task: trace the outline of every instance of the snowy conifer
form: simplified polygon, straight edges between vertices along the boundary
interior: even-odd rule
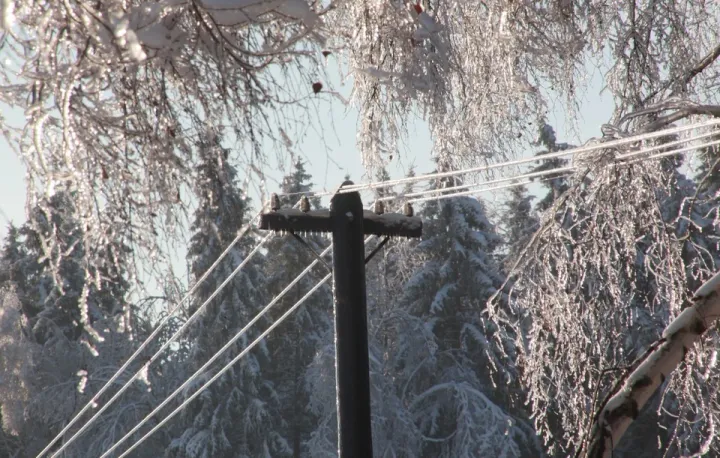
[[[537,229],[539,223],[532,210],[532,206],[531,202],[534,196],[529,195],[526,187],[521,185],[511,187],[509,199],[504,203],[505,209],[503,216],[503,224],[505,228],[505,245],[507,246],[506,263],[509,267],[514,263],[520,253],[528,243],[531,237]]]
[[[423,239],[417,248],[417,269],[405,287],[398,304],[413,320],[399,321],[396,342],[388,351],[396,355],[395,370],[402,386],[402,396],[423,437],[423,456],[518,456],[536,450],[532,430],[524,420],[510,413],[511,407],[507,402],[512,393],[501,396],[494,388],[490,374],[493,366],[503,365],[502,373],[507,377],[511,375],[504,370],[505,363],[490,342],[493,338],[494,326],[484,320],[485,303],[502,285],[503,277],[493,255],[502,242],[487,217],[482,203],[471,197],[457,197],[448,199],[428,202],[422,212],[424,222]]]
[[[33,209],[30,220],[19,229],[9,231],[2,255],[2,302],[0,306],[0,373],[5,380],[0,386],[4,422],[8,432],[17,435],[23,456],[34,456],[82,407],[132,351],[134,339],[145,335],[144,330],[130,327],[136,316],[126,302],[128,287],[124,272],[127,250],[122,239],[108,230],[104,262],[92,265],[85,256],[81,227],[76,216],[72,192],[59,191],[51,200]],[[145,381],[135,385],[84,434],[67,449],[68,456],[101,455],[108,441],[126,431],[146,413],[152,384],[157,379],[152,371]],[[40,242],[52,231],[59,245],[46,245]],[[145,452],[158,453],[150,444]],[[138,364],[130,367],[137,371]]]
[[[268,337],[268,347],[270,358],[263,372],[267,380],[273,383],[281,406],[273,420],[276,429],[285,432],[291,449],[290,457],[307,456],[306,444],[317,425],[318,416],[310,410],[309,403],[310,394],[306,380],[307,371],[316,354],[332,337],[333,328],[331,287],[329,283],[317,291],[295,312]],[[312,252],[291,236],[273,239],[268,245],[268,255],[264,269],[268,293],[272,298],[282,290],[316,258]],[[298,160],[292,172],[283,179],[281,194],[281,202],[284,207],[292,207],[300,200],[301,194],[312,190],[311,177],[302,161]],[[299,300],[304,294],[329,272],[324,265],[320,264],[303,278],[278,304],[275,317]],[[301,234],[302,238],[317,254],[328,245],[328,241],[317,235]],[[319,200],[310,198],[313,209],[319,208]],[[331,256],[325,256],[325,262],[331,264]]]
[[[284,456],[290,452],[289,444],[284,437],[270,431],[271,419],[278,406],[278,398],[273,386],[263,378],[262,368],[268,356],[266,345],[261,345],[236,365],[187,407],[176,426],[178,431],[166,453],[167,457],[202,458]],[[207,130],[197,149],[203,160],[197,172],[201,198],[191,228],[193,233],[188,253],[193,277],[196,282],[235,237],[236,233],[247,221],[248,201],[237,187],[237,172],[229,161],[229,151],[221,146],[221,137],[211,130]],[[254,317],[266,302],[265,279],[261,272],[259,260],[252,260],[209,304],[189,330],[191,344],[190,359],[187,363],[188,375],[194,372]],[[213,272],[199,287],[190,308],[194,312],[229,275],[245,257],[257,239],[251,236],[245,237],[234,247]],[[245,347],[259,332],[256,327],[220,358],[216,367],[227,362]],[[190,394],[213,373],[212,369],[191,388]]]
[[[537,178],[542,181],[543,187],[548,188],[548,194],[538,202],[536,207],[539,212],[545,211],[551,207],[553,202],[568,189],[567,179],[563,173],[551,173],[546,175],[542,175]],[[535,143],[546,148],[535,155],[541,157],[547,154],[565,150],[573,147],[565,143],[558,143],[553,127],[547,124],[543,124],[539,130],[538,136]],[[542,160],[540,165],[532,169],[531,172],[544,172],[568,166],[568,160],[563,158],[553,158]]]

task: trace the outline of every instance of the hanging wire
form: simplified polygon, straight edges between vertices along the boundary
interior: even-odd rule
[[[565,167],[559,167],[547,170],[516,175],[510,177],[487,181],[480,183],[465,185],[460,185],[444,188],[431,189],[397,196],[381,198],[377,200],[391,200],[399,198],[408,198],[410,202],[419,202],[432,200],[432,197],[424,199],[417,199],[417,197],[425,196],[435,194],[441,194],[456,190],[462,191],[477,187],[481,187],[494,184],[524,179],[541,177],[558,173],[569,172],[576,170],[576,167],[570,166]],[[503,189],[504,187],[490,189]],[[531,183],[531,180],[526,183]],[[483,192],[484,190],[479,191]]]
[[[392,180],[372,182],[346,186],[339,189],[335,193],[343,193],[367,190],[373,190],[397,185],[467,174],[487,171],[498,168],[513,166],[542,161],[565,156],[610,149],[651,139],[716,125],[720,125],[720,118],[661,130],[616,140],[578,147],[541,155],[482,166],[444,172],[439,172]],[[323,197],[334,193],[309,191],[295,193],[281,194],[285,196],[298,195],[306,195],[316,197]],[[696,138],[701,138],[719,134],[716,132],[702,135]],[[692,141],[692,139],[683,139],[676,142],[683,142]],[[652,148],[663,148],[661,146]]]
[[[540,161],[582,152],[605,149],[667,135],[697,128],[720,124],[720,120],[713,120],[708,122],[674,128],[600,144],[590,147],[577,148],[535,157],[486,166],[449,172],[436,173],[382,182],[369,183],[338,188],[334,194],[373,189],[418,181],[447,177],[486,170],[499,167]],[[161,427],[181,410],[255,346],[323,284],[330,278],[330,273],[279,319],[211,379],[150,431],[123,453],[119,458],[124,457]],[[167,399],[137,425],[100,458],[105,457],[114,450],[153,416],[183,389],[188,385],[240,337],[258,320],[279,300],[279,295],[264,309],[226,345]],[[524,174],[471,186],[484,186],[488,184],[509,181],[516,181],[507,185],[458,192],[436,196],[413,199],[409,202],[421,202],[431,200],[439,200],[530,184],[532,180],[517,183],[518,178],[529,178],[575,170],[576,166],[560,167],[546,171]],[[678,140],[616,156],[615,160],[623,160],[645,154],[651,151],[665,149],[669,146],[682,143],[686,143],[706,137],[718,135],[717,131],[686,139]],[[620,163],[615,162],[607,166],[640,162],[646,160],[676,155],[682,152],[703,148],[720,144],[720,139],[700,145],[695,145]],[[403,197],[412,197],[430,193],[442,193],[452,189],[466,189],[470,186],[455,186],[455,187],[408,194]],[[315,260],[295,281],[284,290],[283,294],[319,261]],[[324,196],[332,193],[322,193],[302,192],[283,195],[303,195]],[[76,435],[84,431],[96,416],[100,414],[101,410]],[[53,457],[54,457],[76,437],[74,435]],[[51,443],[38,457],[42,455],[53,444]],[[393,198],[382,198],[378,200],[390,200]],[[207,274],[200,279],[199,283],[206,278]],[[546,181],[557,177],[538,180]],[[59,438],[70,426],[69,424],[65,431],[60,433]],[[217,265],[218,259],[211,269]],[[322,253],[327,253],[330,247]],[[115,398],[102,409],[107,407]],[[560,177],[570,176],[567,174]],[[82,410],[77,417],[83,413]],[[221,257],[227,253],[228,249]]]
[[[239,331],[219,350],[180,386],[136,425],[108,450],[100,457],[103,458],[107,456],[115,450],[163,408],[173,399],[184,390],[227,350],[234,344],[259,320],[276,305],[285,294],[313,269],[320,261],[316,258],[277,295],[251,320]],[[329,245],[325,250],[320,253],[320,257],[325,256],[331,249],[333,245]]]
[[[460,191],[449,194],[413,199],[408,201],[412,203],[416,203],[430,201],[434,201],[464,196],[469,196],[491,191],[506,189],[519,186],[531,184],[533,180],[526,180],[528,181],[517,182],[499,186],[464,191]],[[551,177],[553,178],[545,178],[537,181],[542,182],[552,180],[559,177]],[[560,177],[566,177],[571,175],[567,174],[565,175],[561,175]]]
[[[236,237],[220,255],[217,259],[200,278],[177,304],[169,310],[167,314],[160,322],[153,331],[142,343],[121,367],[115,373],[70,421],[46,446],[36,457],[39,458],[49,451],[54,444],[64,436],[77,421],[81,418],[83,414],[96,405],[101,395],[105,393],[110,386],[125,372],[130,365],[150,343],[158,334],[165,324],[171,319],[173,314],[194,294],[197,289],[219,264],[231,250],[245,235],[251,229],[253,222],[262,214],[262,208],[251,220],[239,230]],[[70,440],[61,447],[53,456],[57,456],[71,441],[87,427],[85,427],[73,435]]]
[[[448,188],[432,190],[419,193],[413,193],[413,195],[422,195],[431,193],[442,193],[451,190],[464,190],[462,191],[428,197],[411,199],[408,201],[414,203],[434,200],[439,200],[463,196],[473,195],[489,191],[511,188],[517,186],[529,184],[533,182],[532,180],[487,188],[481,187],[486,185],[499,182],[516,180],[520,178],[526,178],[578,170],[576,165],[575,167],[560,167],[545,171],[521,175],[505,179],[491,181],[478,184]],[[621,156],[617,156],[615,161],[604,166],[608,167],[633,164],[649,160],[672,156],[690,151],[713,146],[720,144],[720,138],[700,145],[694,145],[626,161],[625,159],[636,157],[646,153],[642,151],[630,153]],[[559,177],[551,177],[537,180],[541,182],[551,180]],[[572,174],[565,174],[560,177],[568,177]],[[412,194],[408,194],[404,197],[410,197]],[[480,187],[480,189],[471,189],[476,187]],[[617,159],[623,160],[618,162]]]
[[[275,322],[218,372],[187,399],[137,441],[121,454],[118,458],[124,458],[148,438],[162,427],[219,378],[259,343],[301,305],[303,304],[305,300],[324,284],[332,275],[328,274],[321,280]],[[101,458],[106,457],[109,451],[101,456]],[[144,418],[143,422],[148,420]]]
[[[264,315],[296,284],[318,263],[320,259],[316,259],[267,305],[242,329],[218,351],[201,367],[159,405],[145,417],[99,458],[104,458],[114,451],[133,434],[138,430],[205,371],[215,360],[246,333],[248,329]],[[152,429],[123,453],[119,458],[124,457],[155,432],[199,395],[205,389],[245,355],[309,297],[313,293],[330,278],[330,273],[319,282],[304,296],[254,341],[219,372]],[[332,244],[320,253],[320,257],[324,256],[331,250]],[[372,235],[365,239],[364,244],[376,236]]]
[[[139,378],[147,369],[194,321],[198,317],[200,313],[245,266],[249,263],[252,258],[269,239],[275,236],[275,233],[270,233],[259,242],[247,256],[243,260],[213,292],[209,297],[193,314],[171,337],[168,341],[164,343],[156,353],[127,381],[122,386],[113,396],[110,400],[106,403],[66,442],[56,451],[52,454],[51,458],[55,458],[68,446],[73,442],[98,419],[100,415],[122,395],[131,386],[132,382]]]

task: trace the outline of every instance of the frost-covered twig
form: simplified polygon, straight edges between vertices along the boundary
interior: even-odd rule
[[[651,397],[683,360],[685,356],[710,326],[720,315],[720,271],[698,289],[693,298],[694,303],[677,316],[666,328],[654,348],[628,377],[620,389],[609,398],[597,416],[591,432],[590,444],[586,456],[588,458],[606,458],[611,456],[614,449],[627,429]]]

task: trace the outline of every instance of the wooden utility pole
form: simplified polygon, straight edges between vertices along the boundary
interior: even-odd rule
[[[380,245],[384,245],[391,236],[421,237],[422,221],[408,210],[403,214],[394,213],[380,214],[363,209],[359,192],[337,194],[332,198],[330,210],[307,211],[273,208],[271,212],[261,215],[260,229],[292,233],[298,239],[298,233],[332,232],[333,244],[333,281],[336,361],[336,379],[338,406],[338,446],[340,458],[372,458],[372,450],[369,368],[366,300],[365,265],[379,249],[365,257],[363,238],[367,233],[386,237]],[[352,185],[351,181],[346,181],[343,186]]]

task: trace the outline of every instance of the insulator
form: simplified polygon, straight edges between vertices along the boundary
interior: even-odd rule
[[[276,193],[272,193],[270,199],[270,206],[272,211],[276,211],[280,209],[281,207],[279,198],[277,194]]]
[[[308,197],[303,195],[300,200],[300,210],[306,213],[311,210],[310,209],[310,202],[308,198]]]
[[[374,207],[374,212],[379,215],[382,215],[384,212],[384,204],[383,202],[378,200],[378,201],[375,202]]]
[[[403,207],[403,211],[404,215],[410,217],[414,216],[414,211],[411,203],[410,202],[406,202]]]

